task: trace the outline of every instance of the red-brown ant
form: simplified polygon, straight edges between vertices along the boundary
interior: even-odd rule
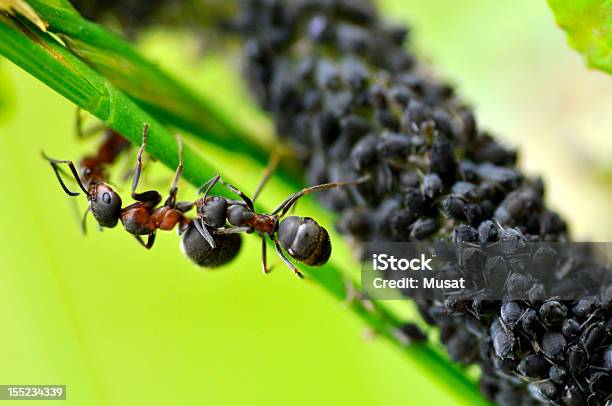
[[[182,142],[178,137],[179,153],[179,164],[167,199],[163,206],[157,207],[163,198],[157,191],[152,190],[141,193],[136,192],[142,169],[142,157],[147,143],[148,125],[144,124],[142,138],[142,144],[138,153],[132,186],[131,197],[137,201],[123,208],[121,197],[106,181],[106,174],[104,170],[104,165],[113,161],[118,153],[113,150],[109,146],[107,151],[105,143],[96,156],[86,158],[81,162],[82,172],[80,176],[72,160],[57,160],[42,154],[50,163],[64,191],[71,196],[76,196],[81,193],[70,191],[64,183],[60,174],[59,164],[67,164],[74,178],[81,189],[87,196],[89,203],[89,208],[101,227],[114,228],[120,219],[126,231],[135,236],[138,241],[147,249],[151,248],[155,240],[155,234],[157,229],[168,231],[179,225],[179,233],[184,232],[188,227],[191,220],[183,215],[193,207],[193,203],[176,202],[176,197],[178,190],[178,183],[183,170],[182,153]],[[117,137],[125,138],[117,134],[108,141],[118,142]],[[149,236],[146,243],[141,239],[143,235]]]
[[[258,187],[252,200],[234,186],[226,184],[229,189],[240,197],[242,201],[233,200],[218,196],[207,196],[215,183],[222,182],[218,174],[203,185],[198,191],[203,193],[203,197],[195,202],[198,218],[192,222],[202,238],[191,237],[188,241],[183,239],[183,249],[188,256],[190,251],[194,251],[193,247],[184,244],[188,242],[201,248],[207,241],[209,250],[214,251],[217,247],[215,237],[222,235],[228,236],[244,232],[249,233],[256,231],[262,238],[262,265],[264,273],[268,273],[266,246],[266,236],[274,243],[277,253],[286,265],[299,277],[304,277],[293,263],[285,256],[283,249],[295,260],[311,266],[320,266],[327,262],[331,253],[331,244],[327,230],[310,217],[291,216],[283,218],[299,199],[308,194],[337,187],[361,183],[369,179],[365,177],[354,181],[336,182],[318,185],[304,189],[288,197],[269,214],[256,213],[253,202],[269,176],[268,172]],[[233,227],[225,228],[226,221]]]
[[[107,183],[108,175],[106,167],[116,161],[120,154],[129,148],[130,144],[128,140],[116,131],[104,127],[104,140],[95,154],[85,156],[80,162],[80,175],[72,161],[56,160],[48,157],[43,153],[44,158],[49,161],[64,191],[71,196],[78,196],[79,192],[73,192],[68,189],[61,178],[59,164],[67,164],[75,179],[81,188],[88,195],[89,206],[83,217],[82,226],[84,231],[87,212],[91,211],[101,227],[114,227],[117,222],[116,213],[121,207],[121,200],[111,186]],[[77,109],[76,120],[77,137],[82,138],[97,131],[99,127],[94,128],[84,132],[82,127],[80,110]]]

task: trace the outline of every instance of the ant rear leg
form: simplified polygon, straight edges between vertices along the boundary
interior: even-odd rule
[[[76,133],[78,138],[82,139],[93,135],[107,128],[103,123],[99,123],[85,130],[83,129],[83,125],[81,112],[81,108],[77,107],[76,112],[75,123],[75,127]]]
[[[83,184],[76,168],[73,162],[69,160],[59,160],[52,158],[48,156],[43,152],[42,154],[44,159],[46,159],[50,164],[64,192],[71,196],[76,196],[80,194],[77,192],[73,192],[67,188],[60,174],[61,170],[58,165],[61,164],[67,164],[70,170],[72,175],[80,188],[89,197],[89,193]]]
[[[283,261],[298,277],[303,278],[304,278],[303,274],[299,271],[295,265],[286,257],[282,251],[282,249],[277,239],[276,238],[272,238],[273,242],[274,242],[277,254],[280,256]]]
[[[139,243],[145,248],[147,249],[151,249],[154,244],[156,235],[155,233],[151,233],[153,234],[149,234],[147,238],[147,242],[145,243],[140,235],[136,235],[134,236]]]
[[[273,267],[268,267],[267,254],[267,246],[265,237],[262,236],[261,240],[262,240],[262,269],[264,274],[267,274],[271,272]]]

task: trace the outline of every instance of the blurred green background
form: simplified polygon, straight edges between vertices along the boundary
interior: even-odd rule
[[[40,154],[41,148],[55,156],[76,159],[96,143],[77,143],[73,131],[74,106],[5,60],[0,60],[0,177],[3,191],[0,203],[0,384],[68,384],[68,405],[257,404],[453,404],[449,398],[416,372],[396,350],[379,341],[364,339],[364,327],[339,303],[310,283],[302,283],[280,266],[266,278],[259,272],[259,240],[249,237],[237,261],[219,272],[203,272],[188,263],[178,249],[178,238],[172,234],[160,234],[154,250],[148,253],[119,228],[98,233],[90,222],[90,234],[82,236],[69,203]],[[520,148],[524,169],[545,176],[550,204],[567,217],[577,239],[610,241],[612,230],[609,209],[612,191],[609,181],[612,170],[612,80],[601,73],[586,70],[580,58],[567,45],[544,1],[438,0],[381,0],[381,8],[393,19],[413,23],[415,46],[442,77],[449,78],[476,108],[481,124]],[[250,128],[265,134],[268,123],[244,104],[243,89],[234,89],[237,80],[235,61],[216,57],[197,58],[199,43],[177,33],[151,32],[142,37],[142,51],[216,102]],[[146,183],[165,190],[173,174],[158,164],[147,169]],[[257,178],[248,163],[223,164],[224,169],[242,178]],[[181,194],[187,198],[194,195],[191,188],[183,187]],[[77,199],[83,209],[85,199]]]

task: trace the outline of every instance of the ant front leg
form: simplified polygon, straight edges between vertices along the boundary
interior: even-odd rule
[[[182,138],[177,135],[178,153],[178,164],[172,184],[169,192],[169,196],[166,201],[165,205],[168,207],[176,207],[176,198],[178,191],[178,186],[183,170],[184,166],[183,159],[183,147]]]
[[[148,133],[148,124],[145,124],[143,128],[142,139],[142,143],[138,153],[136,166],[134,172],[134,176],[131,191],[131,196],[136,200],[145,204],[146,206],[151,208],[157,206],[161,202],[162,196],[156,191],[148,191],[141,193],[136,193],[142,170],[142,157],[146,148]]]
[[[155,233],[151,233],[153,234],[149,234],[147,238],[147,242],[145,243],[140,235],[136,235],[134,236],[137,240],[143,247],[147,249],[151,249],[154,244],[156,235]]]
[[[203,219],[193,219],[193,223],[197,230],[200,234],[207,242],[212,249],[216,249],[216,245],[214,240],[206,225],[205,224]]]
[[[131,192],[133,199],[140,200],[136,197],[137,195],[136,190],[138,185],[142,170],[142,157],[147,145],[148,129],[148,124],[145,124],[143,128],[142,139],[141,146],[137,155],[137,161],[134,173]]]
[[[197,194],[203,194],[203,199],[205,199],[208,195],[211,190],[221,179],[220,175],[218,173],[214,176],[197,189]]]
[[[234,186],[230,184],[226,184],[227,188],[234,193],[240,196],[249,209],[253,212],[255,211],[253,202],[244,193]]]

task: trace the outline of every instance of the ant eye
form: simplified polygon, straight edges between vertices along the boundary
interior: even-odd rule
[[[110,204],[111,200],[111,197],[109,193],[108,192],[104,192],[102,196],[102,201],[106,204]]]

